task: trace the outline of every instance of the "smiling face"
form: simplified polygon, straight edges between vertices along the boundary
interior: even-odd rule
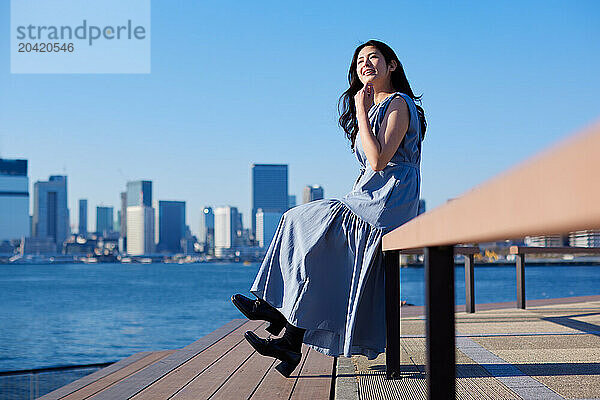
[[[385,82],[389,81],[391,73],[395,68],[393,61],[388,66],[383,55],[375,46],[366,46],[361,49],[357,57],[356,72],[360,81],[364,84],[368,82],[373,81],[374,86],[376,81]]]

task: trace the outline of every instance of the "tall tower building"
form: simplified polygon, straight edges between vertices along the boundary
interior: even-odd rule
[[[258,209],[256,216],[257,230],[256,239],[259,243],[259,247],[268,247],[272,240],[275,234],[282,216],[284,214],[277,212],[265,212],[261,209]]]
[[[239,215],[236,207],[226,206],[221,207],[217,207],[214,209],[215,231],[215,255],[219,257],[230,254],[234,251],[237,245],[237,230],[239,222]]]
[[[155,246],[154,233],[154,210],[152,207],[144,206],[129,206],[127,209],[127,253],[131,255],[144,255],[154,253]]]
[[[186,205],[184,201],[159,201],[157,206],[158,222],[157,237],[155,238],[157,243],[157,251],[161,252],[178,253],[182,251],[181,244],[181,240],[185,238],[186,228],[185,221]]]
[[[27,160],[5,159],[0,159],[0,241],[26,237],[30,235],[29,211],[29,197],[27,167]]]
[[[303,202],[304,204],[315,200],[324,199],[324,189],[319,185],[314,185],[310,186],[305,186],[304,190],[303,191]]]
[[[251,187],[252,195],[252,213],[251,217],[252,227],[252,234],[256,236],[256,213],[259,208],[263,208],[263,212],[277,212],[284,213],[288,208],[288,164],[253,164],[251,168],[252,170],[252,183]]]
[[[149,254],[154,252],[155,248],[155,211],[152,207],[152,181],[139,180],[127,182],[127,190],[126,199],[127,203],[126,216],[126,226],[127,237],[126,248],[128,254],[133,255]]]
[[[0,158],[0,241],[4,240],[17,239],[24,237],[29,236],[29,179],[27,176],[27,160],[12,160]]]
[[[96,209],[96,232],[101,235],[105,235],[108,233],[113,231],[113,207],[98,206]]]
[[[201,217],[200,224],[199,241],[204,244],[204,249],[207,254],[214,255],[214,238],[215,218],[212,207],[205,207],[202,212]]]
[[[152,207],[152,181],[138,180],[140,181],[131,181],[127,182],[127,206],[139,206],[143,205],[148,207]]]
[[[79,199],[78,233],[81,236],[86,236],[88,232],[88,216],[87,199]]]
[[[69,214],[67,206],[67,176],[50,176],[49,181],[39,181],[34,184],[34,211],[32,225],[33,230],[32,236],[39,238],[51,238],[57,246],[57,250],[60,250],[64,241],[69,233]]]

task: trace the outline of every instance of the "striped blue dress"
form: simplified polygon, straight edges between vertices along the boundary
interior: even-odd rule
[[[355,142],[355,153],[360,165],[360,173],[349,193],[339,199],[323,199],[300,205],[288,210],[281,219],[251,289],[252,293],[279,309],[289,322],[306,330],[303,342],[316,350],[331,356],[362,354],[372,359],[385,350],[385,318],[384,273],[381,249],[381,240],[383,235],[417,216],[420,185],[421,128],[415,103],[410,96],[397,91],[369,110],[368,115],[373,131],[377,134],[390,102],[395,96],[402,96],[408,105],[410,116],[409,127],[394,156],[383,170],[375,171],[370,167],[358,135]]]

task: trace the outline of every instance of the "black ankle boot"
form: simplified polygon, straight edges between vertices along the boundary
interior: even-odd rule
[[[283,337],[274,339],[272,338],[263,339],[259,337],[251,331],[245,332],[245,338],[259,354],[276,358],[282,361],[275,368],[286,378],[290,376],[301,360],[301,350],[302,342],[305,330],[286,323],[286,330]]]
[[[301,354],[301,351],[305,329],[300,328],[290,324],[288,321],[286,324],[286,329],[282,339],[287,341],[291,345],[291,350],[300,354]],[[300,359],[294,363],[284,360],[275,367],[281,374],[287,378],[292,373],[299,363]]]
[[[291,345],[293,349],[295,349],[299,352],[301,351],[301,347],[303,342],[303,338],[306,330],[302,328],[297,327],[293,325],[286,321],[285,329],[286,328],[283,338],[287,339]]]
[[[231,297],[232,302],[249,320],[263,320],[268,322],[271,324],[265,329],[270,333],[277,336],[286,325],[287,321],[285,318],[278,310],[262,299],[258,298],[256,300],[252,300],[240,294],[236,294]]]

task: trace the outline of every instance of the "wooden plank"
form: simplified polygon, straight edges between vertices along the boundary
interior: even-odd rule
[[[245,399],[249,398],[268,372],[274,365],[278,361],[273,358],[263,356],[255,351],[247,361],[213,394],[211,398],[218,399]]]
[[[236,319],[221,327],[188,346],[182,349],[176,351],[159,362],[152,365],[105,390],[95,396],[93,400],[103,400],[128,399],[152,384],[167,374],[217,342],[242,325],[248,322],[246,319]]]
[[[151,353],[145,357],[118,370],[113,373],[93,382],[70,394],[61,398],[63,400],[81,400],[89,398],[111,386],[142,370],[150,365],[176,351],[174,350],[165,350]]]
[[[227,357],[230,350],[244,341],[243,335],[246,330],[253,330],[259,332],[262,336],[267,332],[264,330],[265,322],[261,321],[248,321],[248,322],[229,334],[221,340],[161,378],[134,396],[131,400],[142,400],[165,399],[170,397],[176,393],[201,374],[212,364],[222,357]]]
[[[290,399],[300,400],[311,399],[317,400],[321,399],[326,400],[330,398],[331,383],[332,379],[335,358],[330,356],[325,355],[317,351],[310,349],[308,353],[307,358],[297,382],[294,388]]]
[[[568,232],[600,228],[600,185],[595,184],[600,163],[600,121],[589,128],[558,143],[554,146],[437,208],[422,214],[384,236],[382,240],[383,250],[404,249],[433,246],[489,242],[532,235],[563,234]]]
[[[275,368],[279,361],[275,362],[269,370],[255,391],[252,395],[251,399],[259,400],[272,399],[284,399],[289,398],[298,379],[298,378],[302,373],[302,369],[308,353],[309,347],[303,344],[302,349],[302,359],[300,364],[292,375],[288,378],[283,377]]]
[[[240,367],[247,362],[255,351],[246,341],[242,336],[237,344],[227,352],[225,356],[220,358],[199,373],[171,398],[172,400],[207,399],[213,395],[232,375],[237,373]],[[257,333],[263,337],[268,336],[263,324]]]
[[[147,351],[134,354],[117,362],[83,377],[77,380],[59,388],[39,398],[39,400],[57,400],[86,386],[91,383],[115,372],[120,369],[125,367],[143,358],[152,353],[151,351]]]

